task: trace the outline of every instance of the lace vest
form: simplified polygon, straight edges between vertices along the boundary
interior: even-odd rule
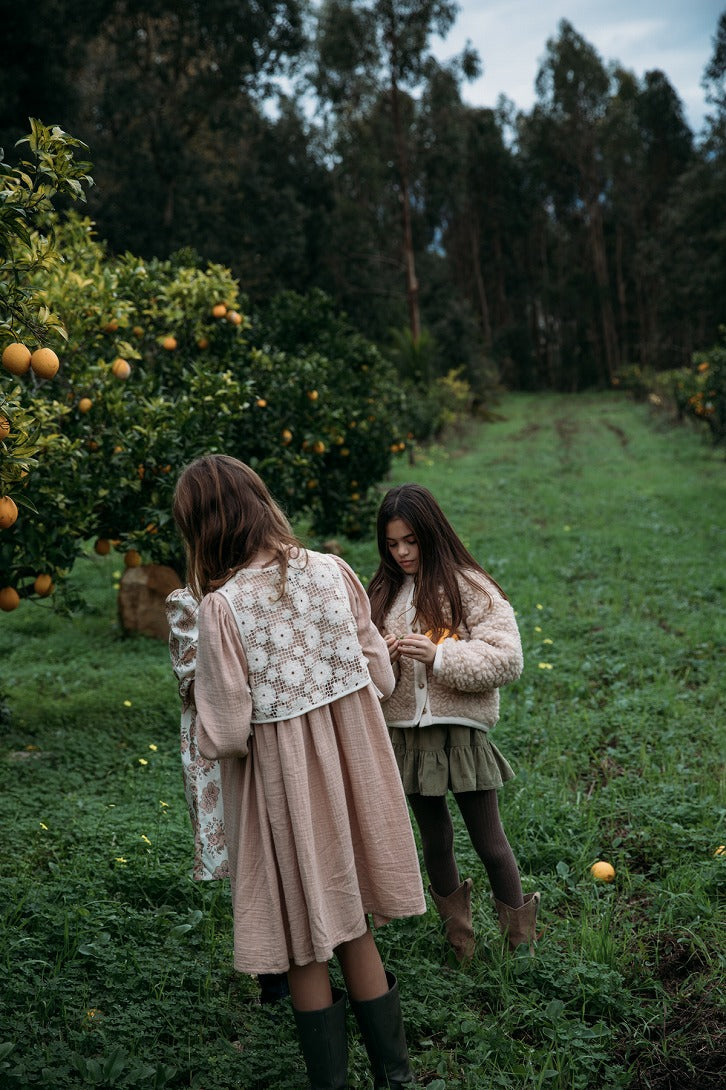
[[[342,573],[333,557],[309,551],[306,556],[291,558],[288,565],[286,593],[279,597],[279,569],[242,569],[217,591],[225,597],[232,610],[246,655],[253,708],[252,723],[273,722],[301,715],[366,686],[370,680],[367,664],[359,643],[357,631]]]

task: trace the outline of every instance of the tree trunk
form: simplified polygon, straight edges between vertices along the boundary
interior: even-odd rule
[[[414,345],[419,342],[421,330],[420,322],[419,287],[416,272],[412,233],[408,168],[406,145],[400,114],[399,92],[396,77],[396,62],[395,41],[392,35],[390,62],[392,120],[399,176],[403,242],[403,256],[406,280],[406,290],[410,329]]]
[[[469,235],[472,263],[480,320],[485,347],[490,351],[492,344],[492,334],[489,307],[481,268],[478,224],[474,215],[470,211],[469,218]]]
[[[620,340],[622,355],[626,362],[630,362],[627,292],[623,269],[623,236],[622,223],[618,221],[616,232],[616,276],[620,329]]]
[[[596,284],[598,289],[601,329],[603,340],[606,376],[611,384],[618,367],[619,357],[617,336],[611,299],[601,210],[598,201],[595,199],[590,202],[588,219],[592,261]]]

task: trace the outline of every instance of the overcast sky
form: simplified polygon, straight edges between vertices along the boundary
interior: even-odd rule
[[[473,105],[494,107],[502,92],[524,111],[530,109],[535,100],[534,81],[549,38],[556,37],[559,21],[565,17],[588,43],[596,49],[605,64],[615,60],[640,77],[648,70],[662,69],[683,102],[687,123],[698,134],[708,107],[700,83],[705,68],[711,58],[718,20],[725,0],[534,0],[458,0],[460,12],[454,27],[445,40],[432,40],[433,51],[441,60],[456,54],[469,39],[478,51],[484,68],[483,77],[461,89],[464,100]]]

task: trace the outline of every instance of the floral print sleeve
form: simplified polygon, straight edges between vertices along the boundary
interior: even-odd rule
[[[180,726],[181,757],[184,788],[194,836],[194,854],[192,875],[195,880],[221,879],[229,876],[219,762],[203,758],[197,749],[196,706],[194,700],[194,679],[196,663],[198,630],[197,625],[198,604],[187,586],[172,592],[167,599],[167,617],[170,629],[169,646],[172,665],[178,683],[182,706]]]

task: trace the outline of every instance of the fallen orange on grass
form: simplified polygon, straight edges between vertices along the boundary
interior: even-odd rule
[[[615,871],[612,865],[606,861],[599,860],[594,863],[590,869],[592,876],[599,880],[606,882],[612,882],[615,877]]]

